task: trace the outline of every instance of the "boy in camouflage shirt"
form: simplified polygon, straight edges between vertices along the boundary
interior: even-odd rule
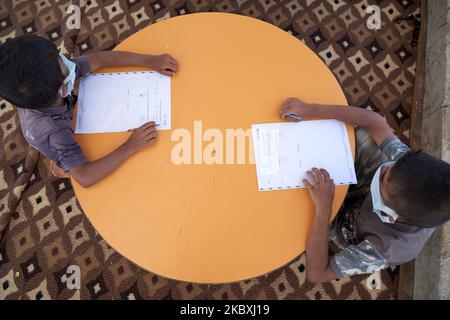
[[[425,243],[437,227],[450,219],[450,165],[421,151],[412,151],[393,134],[383,117],[374,112],[359,108],[308,104],[292,97],[282,104],[280,116],[283,120],[293,121],[289,114],[301,117],[319,117],[336,119],[356,126],[356,157],[355,162],[358,184],[350,187],[344,206],[329,228],[329,224],[335,188],[333,181],[326,169],[320,168],[311,168],[304,180],[314,204],[316,213],[306,248],[306,268],[308,281],[319,283],[357,274],[370,273],[407,262],[417,257]],[[329,238],[342,249],[339,253],[329,256]]]

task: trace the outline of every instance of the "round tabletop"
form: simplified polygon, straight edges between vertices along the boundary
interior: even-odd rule
[[[226,145],[226,129],[248,130],[255,123],[279,122],[278,116],[281,103],[288,97],[298,97],[310,102],[346,105],[346,99],[333,74],[314,52],[293,36],[274,26],[256,19],[232,14],[212,13],[200,13],[182,16],[159,22],[134,34],[117,46],[115,50],[152,54],[169,53],[180,62],[179,72],[172,79],[172,130],[160,131],[157,143],[130,158],[108,177],[85,190],[72,178],[72,183],[81,206],[92,224],[103,238],[117,251],[138,265],[157,274],[173,279],[203,283],[221,283],[242,280],[261,275],[282,266],[304,252],[314,213],[314,208],[306,189],[271,191],[258,191],[255,165],[250,163],[248,139],[245,146],[244,163],[238,163],[238,149],[227,164],[225,151],[215,150],[223,160],[223,164],[206,164],[200,155],[208,151],[208,129],[217,129]],[[97,159],[112,151],[126,140],[130,133],[81,134],[76,137],[89,161]],[[191,164],[177,164],[172,161],[173,148],[181,142],[173,134],[183,128],[193,139],[183,142],[191,145]],[[333,218],[344,199],[348,186],[337,186],[333,208]],[[102,69],[98,71],[144,70],[137,68],[126,67]],[[354,133],[351,126],[347,126],[352,150],[354,155]]]

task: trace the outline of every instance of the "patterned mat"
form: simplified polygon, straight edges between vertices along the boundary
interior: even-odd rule
[[[398,295],[398,268],[390,269],[368,276],[357,276],[316,286],[305,280],[305,255],[301,256],[282,268],[254,279],[223,285],[203,285],[170,280],[141,269],[111,248],[96,232],[80,208],[69,180],[50,177],[48,162],[26,143],[21,133],[15,109],[5,101],[0,100],[0,138],[3,142],[1,146],[0,187],[0,299],[272,299],[396,299]],[[128,36],[152,23],[175,16],[204,11],[230,12],[254,17],[274,24],[302,40],[325,61],[340,83],[350,104],[374,110],[384,115],[393,129],[407,143],[409,138],[410,116],[413,100],[417,43],[420,25],[420,1],[406,0],[389,1],[295,0],[105,0],[68,1],[64,0],[0,0],[0,41],[26,33],[40,34],[54,41],[63,53],[72,53],[76,56],[98,50],[111,49]],[[75,264],[81,269],[81,290],[67,289],[67,267]],[[371,14],[366,11],[370,5],[379,5],[382,24],[380,30],[368,30],[366,23]],[[82,17],[79,31],[69,29],[72,9],[69,5],[78,5]]]

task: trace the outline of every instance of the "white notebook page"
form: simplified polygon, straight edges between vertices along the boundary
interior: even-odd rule
[[[327,169],[336,185],[343,184],[353,184],[357,182],[348,135],[345,124],[336,120],[316,120],[314,121],[302,121],[294,123],[284,123],[256,124],[252,126],[252,132],[258,183],[258,187],[260,191],[300,188],[305,187],[302,181],[306,176],[306,172],[314,167]]]
[[[171,102],[170,77],[151,71],[103,73],[92,74],[81,79],[79,89],[78,106],[75,133],[85,133],[118,132],[136,128],[149,121],[154,121],[159,125],[157,130],[167,130],[171,128]]]

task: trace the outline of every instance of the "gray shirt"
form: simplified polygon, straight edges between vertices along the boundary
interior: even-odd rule
[[[53,161],[66,172],[75,167],[87,163],[80,146],[76,141],[72,127],[72,119],[75,101],[72,96],[68,96],[65,100],[65,105],[38,109],[17,108],[21,127],[25,139],[35,148],[41,152],[44,156]],[[88,60],[84,57],[70,59],[76,64],[76,73],[77,79],[90,73],[90,66]]]
[[[400,223],[391,224],[382,222],[378,216],[373,212],[372,199],[370,193],[364,201],[360,211],[355,220],[354,225],[357,237],[357,244],[348,246],[341,251],[330,258],[330,265],[336,276],[340,278],[356,274],[369,273],[393,266],[405,263],[415,258],[420,252],[423,246],[433,232],[435,228],[423,228]],[[388,160],[396,161],[410,149],[396,137],[386,139],[379,147],[384,153]]]

